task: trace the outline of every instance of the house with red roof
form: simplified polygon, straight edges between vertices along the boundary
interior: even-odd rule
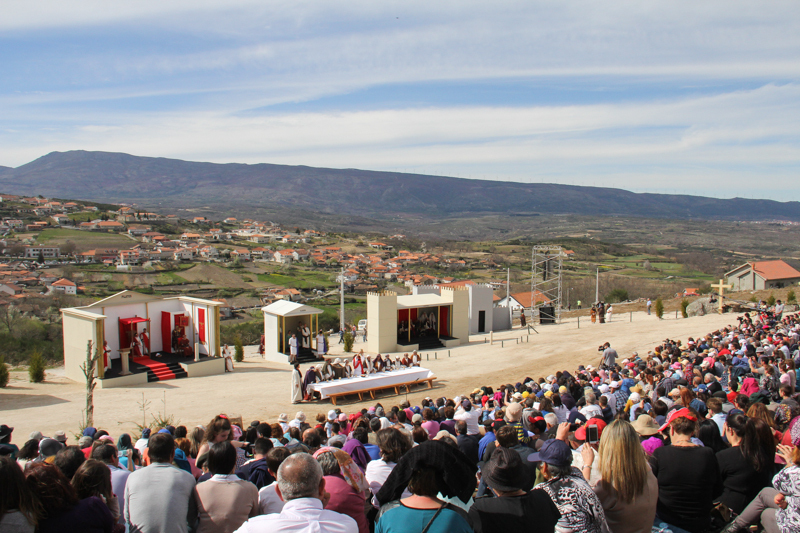
[[[77,285],[73,282],[69,280],[63,278],[55,282],[50,285],[50,292],[61,292],[65,294],[74,295],[77,293]]]
[[[732,285],[734,291],[775,289],[782,288],[800,283],[800,272],[781,260],[771,260],[769,261],[755,261],[746,263],[735,268],[725,274],[726,283]]]

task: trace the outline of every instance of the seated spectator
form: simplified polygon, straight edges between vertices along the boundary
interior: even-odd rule
[[[632,533],[649,530],[654,522],[658,497],[658,483],[647,462],[647,457],[641,445],[636,431],[632,425],[622,420],[616,420],[606,427],[602,435],[596,460],[599,464],[601,478],[594,488],[604,510],[609,529],[614,533]],[[586,464],[591,464],[591,460],[585,461]]]
[[[173,437],[168,433],[158,433],[150,437],[148,450],[151,464],[132,473],[127,480],[124,499],[124,512],[125,520],[131,530],[143,533],[153,533],[170,531],[177,533],[187,533],[190,526],[193,527],[197,519],[195,481],[192,475],[171,465],[175,450]]]
[[[92,497],[100,498],[107,506],[112,516],[114,523],[118,523],[121,517],[118,499],[113,491],[110,471],[106,465],[101,461],[94,459],[88,459],[81,465],[72,478],[71,483],[79,499],[82,500]]]
[[[377,500],[382,503],[375,526],[375,533],[418,533],[428,525],[428,533],[467,533],[472,531],[465,511],[438,498],[439,493],[452,497],[456,496],[463,501],[468,501],[475,487],[475,468],[456,448],[441,441],[434,440],[426,442],[412,449],[402,457],[377,495]],[[407,489],[411,495],[401,499],[401,494]]]
[[[0,456],[9,456],[15,460],[19,451],[19,447],[11,442],[12,435],[14,428],[8,426],[4,424],[0,426]]]
[[[553,532],[561,515],[551,498],[543,491],[529,491],[534,482],[529,471],[523,464],[519,454],[507,448],[500,448],[493,453],[491,458],[483,468],[481,478],[491,489],[495,497],[482,497],[475,500],[469,511],[469,515],[475,533],[506,533],[514,531],[524,531],[534,533]]]
[[[241,526],[247,519],[259,515],[259,501],[258,490],[253,483],[241,480],[235,473],[237,456],[236,450],[230,442],[222,441],[211,445],[208,454],[208,468],[213,477],[205,483],[198,484],[196,488],[199,519],[196,531],[200,533],[231,533]]]
[[[367,428],[359,427],[353,430],[351,437],[344,445],[343,450],[349,454],[354,461],[362,470],[366,471],[367,465],[372,459],[366,450],[365,445],[368,440]]]
[[[10,456],[0,457],[0,500],[0,531],[19,533],[34,533],[36,526],[45,511],[37,497],[27,484],[21,467]]]
[[[117,458],[118,454],[116,448],[110,444],[103,444],[94,448],[92,454],[92,458],[100,461],[107,465],[110,471],[112,490],[117,499],[119,506],[119,516],[117,516],[117,522],[124,525],[124,493],[127,479],[131,472],[130,470],[122,468]],[[133,450],[126,451],[132,455]],[[129,464],[133,465],[132,460]]]
[[[57,466],[66,477],[71,480],[78,468],[82,465],[86,458],[82,450],[74,446],[69,446],[60,450],[56,453],[52,463]]]
[[[314,454],[322,469],[325,482],[325,490],[331,495],[325,509],[347,515],[356,521],[359,533],[369,533],[370,528],[365,512],[365,502],[369,487],[363,473],[360,469],[344,451],[330,447],[323,447]],[[380,431],[392,431],[388,429]]]
[[[81,500],[67,478],[56,466],[40,462],[29,465],[26,471],[26,482],[42,505],[43,515],[37,531],[41,533],[91,533],[95,532],[111,533],[114,521],[112,515],[107,505],[100,498],[93,496]]]
[[[697,417],[689,409],[683,408],[671,413],[667,423],[662,427],[661,431],[669,430],[670,445],[661,447],[655,450],[650,459],[652,470],[658,480],[659,492],[655,525],[659,527],[676,527],[691,533],[703,533],[709,528],[712,502],[722,491],[719,466],[713,449],[700,446],[691,441],[697,426]]]
[[[274,478],[269,472],[266,460],[266,454],[274,447],[271,439],[261,437],[255,440],[253,447],[253,459],[244,464],[237,473],[242,478],[247,480],[255,485],[258,490],[274,482]]]
[[[275,533],[304,531],[311,523],[319,533],[358,533],[358,525],[351,517],[332,511],[323,509],[323,503],[328,497],[325,490],[325,483],[321,466],[311,455],[301,452],[289,456],[281,465],[277,473],[278,493],[285,503],[283,510],[278,514],[263,515],[248,519],[237,531],[237,533]]]
[[[381,455],[380,459],[371,462],[367,465],[365,476],[373,495],[377,495],[381,488],[401,457],[407,453],[411,448],[411,444],[405,436],[398,430],[394,428],[386,428],[378,432],[377,440]],[[378,508],[378,503],[377,499],[373,499],[373,504]]]
[[[563,532],[578,531],[596,533],[605,532],[608,528],[601,503],[578,469],[572,467],[572,453],[568,444],[562,440],[565,436],[559,434],[560,438],[545,441],[539,452],[531,454],[530,461],[540,461],[540,470],[545,482],[535,487],[534,491],[542,491],[549,496],[558,509],[561,516],[557,522],[556,531]],[[574,502],[582,502],[582,506],[576,506]]]
[[[260,514],[281,513],[284,504],[277,492],[277,481],[274,481],[259,490],[259,506]],[[268,470],[273,478],[277,480],[277,471],[282,463],[290,454],[289,450],[284,447],[270,449],[265,458],[267,464]]]

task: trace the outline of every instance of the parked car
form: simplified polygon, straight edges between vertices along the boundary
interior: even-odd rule
[[[366,329],[367,325],[367,320],[365,319],[360,319],[357,326],[358,331],[360,331],[362,332]]]

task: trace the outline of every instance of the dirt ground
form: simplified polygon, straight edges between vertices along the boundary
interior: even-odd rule
[[[241,288],[248,289],[253,287],[243,280],[240,275],[218,266],[211,264],[201,263],[178,274],[189,282],[208,282],[218,287],[233,288]]]
[[[559,325],[537,326],[538,334],[517,328],[494,335],[494,345],[489,344],[487,335],[472,336],[468,345],[452,349],[422,353],[422,365],[432,370],[437,378],[433,391],[421,387],[408,394],[409,401],[418,402],[427,396],[453,396],[464,393],[484,384],[496,387],[503,383],[516,383],[526,376],[537,378],[562,369],[574,370],[579,364],[597,364],[600,358],[598,346],[607,341],[624,357],[635,351],[644,354],[666,338],[685,340],[736,322],[736,315],[732,314],[677,319],[673,316],[660,320],[643,312],[614,315],[611,324],[592,324],[586,319],[566,319]],[[288,365],[266,362],[255,353],[255,347],[246,347],[246,361],[236,364],[235,372],[209,377],[177,380],[131,388],[95,389],[95,426],[108,430],[115,438],[122,432],[134,433],[143,416],[141,401],[147,402],[146,419],[151,422],[153,414],[173,415],[176,423],[191,426],[206,423],[217,414],[242,415],[246,425],[252,420],[275,422],[278,413],[285,412],[291,416],[300,409],[311,417],[332,408],[329,401],[290,405],[290,369]],[[15,427],[13,442],[22,445],[31,431],[40,430],[47,436],[64,429],[70,437],[78,429],[85,404],[85,385],[73,382],[63,377],[63,368],[47,371],[47,382],[40,384],[28,383],[26,373],[13,372],[9,387],[0,390],[0,423]],[[396,405],[404,396],[386,392],[375,397],[385,405]],[[375,403],[346,401],[338,404],[347,413]],[[341,355],[341,347],[334,344],[332,358]],[[365,344],[357,342],[354,349],[359,350]]]

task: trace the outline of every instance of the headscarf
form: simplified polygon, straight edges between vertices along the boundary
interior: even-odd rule
[[[126,433],[122,433],[117,442],[117,447],[118,453],[128,450],[133,448],[133,447],[130,435]]]
[[[95,438],[94,437],[97,432],[96,428],[92,427],[86,427],[83,432],[83,436],[87,436],[92,438],[93,439]]]
[[[343,449],[364,472],[370,459],[370,458],[363,444],[358,439],[352,438],[345,442]]]
[[[382,504],[399,499],[406,488],[414,472],[421,468],[431,468],[435,470],[438,488],[441,493],[449,497],[457,497],[465,502],[469,500],[474,490],[477,466],[469,461],[466,456],[456,448],[441,441],[432,440],[424,442],[401,457],[397,464],[376,496],[377,500]]]
[[[362,493],[366,493],[369,487],[365,479],[364,473],[355,463],[349,454],[338,448],[325,446],[314,452],[313,456],[316,460],[322,453],[329,452],[333,454],[339,466],[340,472],[345,481],[357,492]]]

